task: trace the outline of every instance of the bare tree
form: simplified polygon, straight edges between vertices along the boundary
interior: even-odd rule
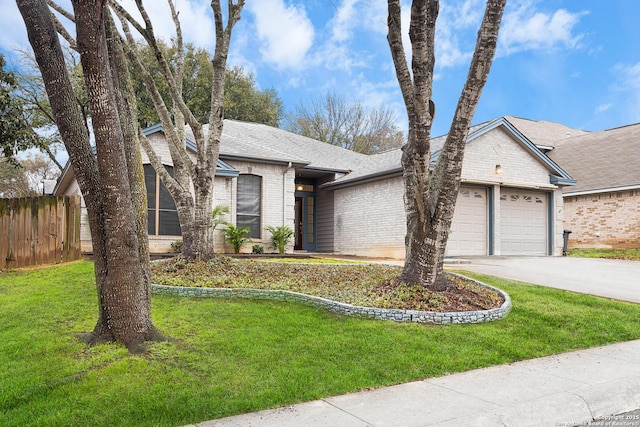
[[[89,132],[81,110],[78,105],[56,30],[68,39],[70,35],[61,29],[44,0],[17,0],[45,86],[55,121],[66,148],[87,207],[92,239],[99,311],[96,326],[85,338],[91,344],[107,341],[118,341],[124,343],[130,351],[140,351],[145,340],[161,339],[151,320],[150,291],[148,268],[149,261],[144,240],[146,228],[146,215],[140,219],[134,209],[137,203],[146,205],[146,201],[134,200],[138,198],[144,183],[136,172],[141,168],[140,157],[130,157],[135,142],[130,136],[125,118],[131,111],[123,108],[124,103],[135,103],[135,99],[124,100],[119,92],[126,93],[119,78],[127,72],[120,68],[123,61],[115,60],[118,53],[113,41],[108,42],[108,34],[114,31],[105,2],[85,0],[73,0],[74,14],[68,16],[75,24],[76,38],[70,45],[79,51],[91,113],[96,152],[95,157],[89,142]]]
[[[367,108],[362,102],[348,102],[344,98],[328,92],[324,98],[314,99],[307,105],[301,104],[297,106],[295,112],[288,117],[287,129],[293,132],[354,151],[366,154],[372,154],[400,147],[404,141],[403,132],[396,126],[396,114],[388,108],[384,107],[373,109]]]
[[[403,148],[402,160],[407,233],[405,238],[406,256],[401,282],[419,284],[437,291],[445,290],[449,285],[443,270],[445,251],[459,187],[465,146],[469,128],[495,54],[498,32],[506,0],[487,0],[485,12],[479,32],[467,79],[459,99],[447,138],[434,170],[430,173],[430,132],[433,118],[430,111],[435,60],[434,49],[436,21],[439,9],[439,0],[412,0],[409,29],[412,61],[410,70],[405,56],[401,31],[401,9],[400,0],[388,0],[388,40],[398,80],[407,110],[409,123],[408,142]]]
[[[178,13],[172,0],[167,0],[176,30],[176,49],[178,53],[172,68],[153,30],[153,25],[141,0],[136,0],[136,4],[144,23],[137,21],[115,1],[110,1],[110,5],[121,20],[129,59],[142,79],[161,121],[173,163],[174,177],[166,170],[151,145],[140,131],[140,141],[154,168],[175,202],[183,238],[183,255],[189,259],[205,259],[213,256],[212,216],[214,175],[218,159],[223,123],[224,78],[230,41],[233,27],[240,18],[244,0],[227,0],[227,22],[225,26],[220,0],[212,0],[211,5],[213,11],[216,35],[215,49],[212,61],[213,73],[211,84],[210,111],[208,127],[204,126],[191,111],[183,97],[183,80],[185,53]],[[144,39],[153,52],[169,91],[172,106],[167,106],[152,76],[136,54],[135,40],[129,27],[134,28]],[[195,163],[188,155],[185,140],[185,125],[190,128],[196,143]]]

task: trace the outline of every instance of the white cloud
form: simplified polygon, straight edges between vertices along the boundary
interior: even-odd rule
[[[264,61],[275,64],[277,68],[283,69],[288,68],[302,68],[307,51],[311,48],[314,36],[314,28],[303,7],[294,5],[286,6],[282,0],[261,0],[247,3],[247,9],[254,15],[257,34],[261,44],[260,51]]]
[[[8,51],[18,48],[25,48],[29,46],[25,27],[23,23],[22,17],[15,3],[16,2],[8,2],[2,6],[2,13],[0,13],[0,26],[3,30],[0,34],[0,49]]]
[[[595,110],[596,113],[599,114],[605,112],[614,106],[613,105],[612,103],[605,103],[607,104],[602,104],[597,106]]]
[[[213,15],[209,3],[203,0],[176,0],[176,7],[184,40],[198,47],[212,50],[215,46]],[[158,38],[168,41],[176,36],[175,26],[172,20],[169,7],[166,2],[151,3],[147,1],[143,3],[153,25],[154,31]],[[120,0],[119,3],[139,22],[144,26],[134,0]],[[133,29],[134,38],[142,38]]]
[[[623,86],[630,87],[636,90],[640,88],[640,62],[633,65],[627,66],[619,64],[614,67],[614,72],[619,75],[622,82]]]
[[[628,122],[636,122],[640,121],[640,62],[630,65],[618,64],[614,66],[612,71],[616,76],[615,92],[620,94],[621,99],[620,103],[624,109],[623,115]]]
[[[338,8],[336,13],[330,23],[332,31],[332,40],[339,42],[345,41],[351,38],[354,24],[355,13],[355,6],[358,0],[344,0],[342,4]]]
[[[503,19],[499,42],[500,54],[505,55],[522,51],[533,50],[549,50],[559,48],[566,48],[570,49],[579,48],[584,34],[575,34],[574,29],[581,17],[589,12],[582,12],[573,13],[561,8],[552,13],[547,13],[536,11],[537,0],[524,0],[517,5],[516,9],[507,11]]]

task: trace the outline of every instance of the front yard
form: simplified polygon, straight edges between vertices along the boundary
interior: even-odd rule
[[[153,296],[154,323],[171,340],[153,344],[145,355],[131,357],[121,345],[105,345],[89,348],[75,340],[74,333],[92,330],[97,314],[93,267],[90,262],[77,262],[48,268],[0,273],[0,412],[0,426],[42,425],[175,426],[355,391],[616,342],[640,338],[640,306],[483,276],[467,274],[510,294],[514,310],[503,320],[487,324],[434,326],[350,318],[299,305],[267,301],[225,300]]]
[[[640,249],[605,249],[607,248],[599,249],[583,249],[575,248],[568,250],[568,255],[575,257],[597,258],[620,259],[631,260],[636,261],[640,261]]]

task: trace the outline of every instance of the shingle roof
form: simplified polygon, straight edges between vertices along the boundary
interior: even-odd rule
[[[290,132],[262,124],[244,122],[225,119],[221,141],[220,154],[222,158],[246,158],[306,164],[308,168],[318,169],[350,171],[359,165],[367,156]],[[188,130],[188,137],[193,138],[192,134]],[[205,126],[205,134],[207,130]]]
[[[325,186],[332,186],[351,185],[355,183],[385,176],[393,175],[402,171],[401,164],[401,160],[402,152],[400,148],[392,151],[380,154],[372,155],[365,159],[354,172],[340,178]],[[564,185],[573,185],[574,181],[566,173],[562,168],[552,162],[532,144],[527,141],[527,144],[532,152],[537,155],[543,163],[547,163],[551,171],[562,180]],[[506,117],[474,125],[469,128],[468,137],[468,141],[483,133],[488,131],[497,126],[508,125],[514,126],[509,119],[505,124]],[[433,166],[438,157],[446,140],[447,134],[431,139],[431,165]],[[522,134],[526,140],[527,135]],[[521,131],[519,127],[517,131]]]
[[[640,186],[640,123],[623,127],[590,133],[568,139],[557,145],[555,149],[548,154],[550,158],[563,167],[574,178],[579,182],[575,187],[565,189],[566,193],[593,191],[633,186]]]
[[[589,134],[589,132],[568,127],[560,123],[541,120],[537,121],[513,116],[505,116],[506,119],[533,143],[538,146],[544,146],[555,147],[561,144],[570,138],[583,135]]]
[[[403,151],[399,148],[382,153],[367,156],[352,173],[340,178],[335,181],[336,184],[344,184],[355,181],[371,178],[378,177],[382,175],[392,175],[402,171],[401,159]],[[437,156],[444,145],[447,135],[443,135],[431,139],[431,146],[432,158],[431,156],[432,163]],[[470,132],[475,129],[484,125],[484,124],[471,127]]]

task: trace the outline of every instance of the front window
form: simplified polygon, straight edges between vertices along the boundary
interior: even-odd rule
[[[170,194],[151,165],[148,164],[144,166],[145,183],[147,191],[148,207],[148,232],[149,236],[181,236],[181,231],[175,204]],[[173,168],[170,166],[165,166],[169,174],[173,176]]]
[[[254,175],[239,175],[237,183],[237,211],[236,224],[238,228],[248,227],[250,231],[249,237],[257,239],[261,238],[261,183],[262,177]]]

